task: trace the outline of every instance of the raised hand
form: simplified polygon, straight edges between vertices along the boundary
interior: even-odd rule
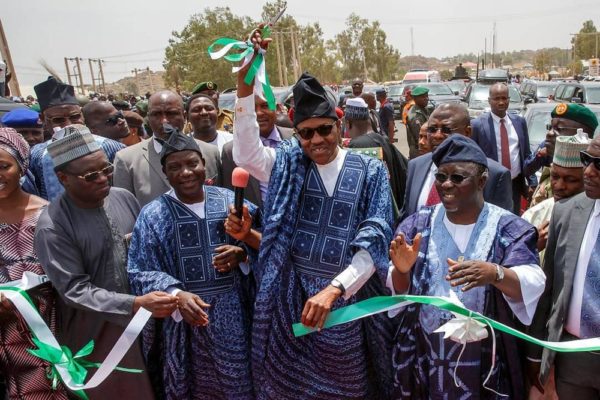
[[[390,258],[396,270],[402,274],[407,274],[411,270],[417,259],[422,236],[419,232],[413,240],[413,245],[407,244],[404,233],[400,233],[391,243],[389,252]]]

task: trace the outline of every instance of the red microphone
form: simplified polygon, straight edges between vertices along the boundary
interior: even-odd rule
[[[234,188],[234,206],[236,211],[236,215],[238,218],[242,218],[244,195],[244,190],[248,183],[249,177],[249,173],[244,169],[240,167],[236,167],[232,173],[232,185]]]

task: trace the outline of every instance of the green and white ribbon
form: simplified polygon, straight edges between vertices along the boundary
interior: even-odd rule
[[[454,303],[449,298],[434,296],[402,295],[394,296],[380,296],[367,299],[331,312],[324,324],[324,328],[328,328],[384,312],[407,306],[414,303],[432,305],[459,315],[471,318],[478,322],[486,324],[495,329],[529,342],[557,352],[577,352],[600,351],[600,338],[592,338],[561,342],[551,342],[538,339],[462,306]],[[292,326],[294,335],[298,337],[315,332],[316,328],[307,327],[299,322]]]
[[[276,101],[266,70],[265,57],[266,51],[260,48],[254,58],[254,46],[249,38],[246,42],[228,38],[219,38],[208,47],[208,55],[214,60],[221,58],[233,63],[237,63],[242,62],[242,66],[232,67],[232,72],[237,73],[251,63],[248,71],[243,81],[249,86],[254,79],[254,93],[258,95],[266,101],[271,110],[275,110],[276,106]],[[266,25],[262,30],[262,37],[266,38],[270,36],[270,28]],[[239,51],[238,53],[228,54],[231,50]],[[217,50],[221,45],[222,47]]]
[[[42,284],[48,281],[47,277],[25,271],[21,280],[0,284],[0,293],[10,300],[26,321],[33,336],[33,340],[38,349],[28,350],[32,354],[47,361],[51,364],[51,371],[48,376],[55,389],[59,379],[67,387],[83,399],[87,399],[84,390],[94,388],[101,384],[113,370],[138,373],[142,370],[121,368],[118,364],[128,351],[151,316],[151,312],[142,308],[136,313],[104,361],[100,364],[87,361],[82,358],[92,353],[95,344],[91,341],[74,355],[69,348],[60,345],[39,313],[26,291]],[[89,367],[99,367],[88,382],[84,384]]]

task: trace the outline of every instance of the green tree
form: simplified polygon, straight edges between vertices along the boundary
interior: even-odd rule
[[[370,22],[366,19],[361,18],[356,14],[352,13],[346,20],[346,29],[340,33],[336,35],[334,39],[327,42],[327,48],[336,54],[342,68],[342,78],[349,79],[360,77],[380,82],[392,78],[396,79],[399,71],[400,54],[398,50],[387,43],[387,37],[378,21]]]
[[[573,46],[574,55],[576,59],[586,59],[593,58],[594,56],[598,57],[598,46],[600,39],[597,34],[597,30],[592,20],[588,20],[584,22],[578,34],[572,38],[571,43]]]
[[[166,71],[165,81],[168,86],[173,86],[180,90],[189,91],[199,82],[209,80],[213,81],[219,85],[220,89],[235,86],[236,78],[231,72],[231,64],[224,60],[213,60],[208,56],[207,49],[212,42],[220,37],[244,38],[257,24],[248,17],[239,17],[233,14],[228,7],[218,7],[213,9],[206,8],[203,13],[195,14],[181,32],[174,31],[165,52],[165,60],[163,64]]]
[[[551,67],[551,62],[550,57],[548,52],[543,50],[538,50],[534,56],[533,63],[534,67],[538,72],[543,73],[549,72]]]

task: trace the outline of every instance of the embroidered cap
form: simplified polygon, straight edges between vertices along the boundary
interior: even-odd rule
[[[95,139],[88,128],[83,125],[78,124],[67,126],[55,134],[60,137],[62,135],[61,139],[56,140],[48,145],[47,150],[52,159],[55,170],[77,159],[101,150],[101,146]]]
[[[470,162],[479,164],[488,167],[487,158],[477,143],[471,139],[460,134],[453,134],[443,141],[432,154],[432,159],[436,166],[448,163],[465,162]]]
[[[170,135],[166,141],[160,141],[163,146],[160,155],[161,165],[164,165],[168,156],[173,153],[183,151],[189,150],[197,152],[202,158],[202,154],[200,149],[194,138],[190,136],[182,134],[179,130],[168,124],[164,124],[163,129],[166,134]]]
[[[293,125],[296,126],[307,119],[320,117],[325,118],[330,118],[334,120],[338,120],[338,116],[336,112],[336,107],[335,100],[331,94],[326,91],[316,78],[304,72],[293,88],[293,93],[295,105]]]
[[[369,113],[368,106],[364,100],[358,96],[357,98],[351,98],[346,101],[345,118],[348,120],[365,120],[369,119]]]
[[[567,168],[582,168],[583,164],[581,163],[580,152],[585,150],[591,142],[587,134],[580,130],[578,130],[577,134],[573,136],[557,136],[553,158],[553,164]]]

